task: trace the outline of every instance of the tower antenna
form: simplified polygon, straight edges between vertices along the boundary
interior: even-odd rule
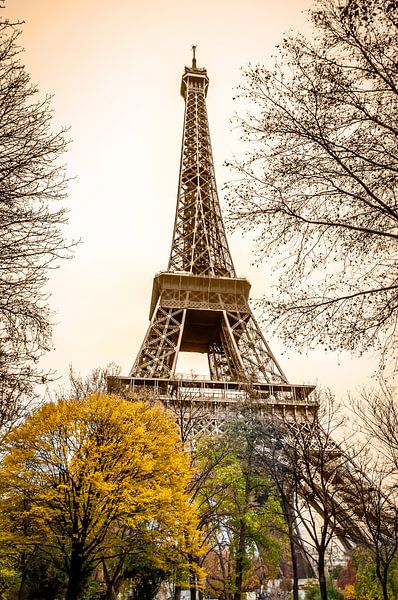
[[[196,61],[196,51],[197,45],[192,45],[193,56],[192,61],[192,68],[195,69],[197,68]]]

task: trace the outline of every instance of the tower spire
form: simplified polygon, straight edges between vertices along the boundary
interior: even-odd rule
[[[197,46],[196,45],[192,45],[192,50],[193,54],[192,61],[192,69],[196,69],[197,68],[196,59],[196,54],[195,56]]]

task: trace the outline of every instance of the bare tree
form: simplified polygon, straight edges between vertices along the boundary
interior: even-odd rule
[[[258,459],[269,472],[279,492],[288,528],[292,551],[292,560],[297,559],[297,552],[304,553],[309,563],[315,565],[319,582],[321,598],[327,600],[327,551],[334,537],[349,538],[352,528],[357,529],[353,515],[352,488],[349,484],[350,458],[341,445],[337,444],[336,439],[341,428],[343,418],[331,394],[325,391],[320,410],[301,421],[295,421],[281,417],[276,417],[262,423],[263,434],[259,436],[258,451]],[[293,570],[298,566],[293,563]]]
[[[395,473],[395,483],[398,484],[398,400],[397,389],[388,387],[381,380],[381,385],[377,388],[363,388],[357,398],[352,398],[351,401],[353,411],[358,420],[360,433],[365,435],[370,444],[374,448],[374,452],[383,459],[383,469],[389,468],[391,473]]]
[[[81,399],[95,393],[107,393],[109,390],[109,378],[115,378],[119,375],[121,370],[120,366],[114,363],[110,363],[104,367],[98,367],[92,370],[88,375],[84,376],[77,372],[71,364],[69,368],[68,386],[57,391],[56,398],[61,398],[65,397],[72,398]],[[112,392],[115,395],[122,395],[119,389],[113,389]],[[127,400],[130,396],[137,397],[131,393],[124,394]],[[143,395],[140,399],[144,399]]]
[[[376,575],[381,587],[384,600],[389,600],[389,583],[398,555],[398,500],[394,474],[382,458],[373,457],[363,452],[360,462],[362,472],[367,473],[367,477],[359,477],[352,479],[356,503],[356,511],[360,518],[360,526],[352,537],[357,544],[365,547],[372,557],[375,567]]]
[[[65,129],[53,133],[51,129],[51,118],[50,97],[39,100],[37,87],[31,83],[30,78],[20,60],[21,49],[16,45],[20,34],[19,26],[1,18],[0,23],[0,428],[18,417],[26,394],[32,393],[33,385],[46,381],[46,375],[37,368],[39,357],[51,347],[51,321],[44,289],[50,268],[54,267],[58,259],[69,255],[68,247],[61,233],[61,226],[66,220],[65,209],[54,206],[55,202],[65,197],[66,178],[63,166],[59,166],[58,159],[66,149]]]
[[[348,548],[358,545],[365,547],[373,559],[384,600],[389,598],[388,588],[392,570],[396,563],[398,548],[398,496],[396,460],[396,431],[394,427],[395,404],[392,395],[384,395],[378,404],[375,395],[366,393],[356,407],[362,416],[362,439],[359,444],[354,435],[342,440],[342,432],[344,421],[331,398],[326,398],[318,414],[302,423],[293,423],[287,420],[266,425],[271,428],[274,444],[263,455],[281,494],[293,517],[293,522],[298,522],[305,533],[303,547],[309,558],[315,558],[322,598],[327,598],[325,573],[326,551],[334,536],[338,537]],[[368,434],[367,439],[363,435],[365,430]]]
[[[292,594],[293,600],[299,600],[299,576],[300,562],[304,563],[305,575],[315,576],[315,572],[312,566],[312,562],[308,561],[299,530],[298,523],[297,506],[294,500],[294,478],[290,472],[291,468],[288,457],[285,453],[285,445],[287,437],[286,427],[280,421],[272,419],[258,422],[257,427],[257,436],[260,441],[258,445],[258,456],[259,468],[264,468],[271,478],[278,493],[286,524],[289,539],[292,577]]]
[[[283,40],[273,67],[253,66],[246,69],[241,95],[251,108],[239,118],[239,126],[248,148],[246,156],[234,162],[237,178],[231,185],[230,201],[232,227],[238,225],[257,234],[259,260],[275,254],[276,293],[273,299],[265,302],[270,324],[276,323],[285,343],[314,346],[320,344],[329,349],[350,349],[360,353],[372,346],[384,350],[382,361],[397,348],[398,288],[398,156],[397,147],[398,125],[398,4],[396,0],[317,0],[310,14],[315,31],[313,40],[291,34]]]
[[[357,541],[369,551],[376,567],[376,574],[381,586],[384,600],[389,597],[389,582],[391,572],[398,558],[398,414],[396,390],[382,384],[378,389],[363,388],[358,398],[352,400],[353,410],[358,420],[360,434],[366,440],[368,450],[361,455],[361,470],[367,473],[371,486],[363,478],[354,480],[358,507],[362,514],[360,535]]]

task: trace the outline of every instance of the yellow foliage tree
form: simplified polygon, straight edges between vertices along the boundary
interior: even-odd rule
[[[0,508],[9,520],[16,544],[45,547],[48,553],[67,574],[68,582],[65,600],[74,600],[83,593],[85,581],[97,564],[107,560],[126,557],[138,542],[141,533],[150,536],[152,546],[167,547],[165,554],[169,559],[171,555],[180,572],[192,568],[183,561],[185,556],[197,556],[200,547],[196,513],[185,491],[191,476],[189,458],[181,448],[176,427],[160,406],[154,406],[142,401],[127,401],[111,395],[95,394],[80,400],[62,400],[44,405],[8,436],[0,468]]]

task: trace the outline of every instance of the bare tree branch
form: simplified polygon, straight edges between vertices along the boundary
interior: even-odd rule
[[[396,42],[398,25],[396,0],[316,0],[310,15],[316,30],[312,40],[293,34],[283,40],[273,68],[253,66],[246,69],[240,95],[251,108],[238,117],[238,125],[248,149],[246,156],[231,163],[238,176],[229,189],[231,227],[241,226],[245,231],[255,231],[257,235],[258,260],[278,258],[271,281],[274,285],[272,298],[264,302],[267,322],[279,331],[286,344],[312,346],[319,344],[330,350],[347,349],[361,353],[371,346],[381,351],[382,361],[397,350],[398,278],[398,51]]]

